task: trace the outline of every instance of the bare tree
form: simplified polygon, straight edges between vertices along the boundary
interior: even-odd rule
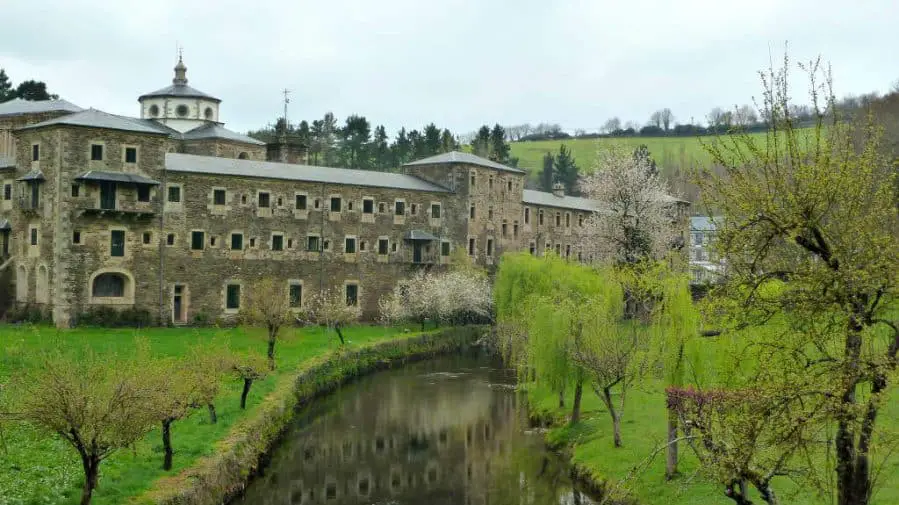
[[[664,108],[657,112],[660,116],[661,126],[666,132],[669,131],[671,124],[674,120],[674,116],[672,112],[669,108]]]
[[[707,122],[709,127],[718,127],[724,125],[724,120],[726,113],[721,107],[715,107],[706,115]]]
[[[661,128],[663,123],[662,110],[658,110],[653,112],[650,117],[649,124],[656,127]]]
[[[755,111],[754,108],[748,105],[743,105],[735,108],[733,115],[733,124],[742,127],[750,126],[758,121],[758,116]]]
[[[631,120],[630,120],[625,123],[625,130],[630,130],[637,131],[641,128],[638,122]]]
[[[87,505],[91,502],[93,490],[97,487],[101,462],[119,450],[134,443],[150,431],[155,423],[153,413],[148,407],[153,398],[152,388],[143,378],[144,371],[137,360],[125,360],[109,354],[100,356],[88,350],[76,359],[57,352],[44,355],[41,367],[28,367],[18,379],[17,389],[21,399],[20,414],[23,419],[58,435],[76,450],[80,457],[84,474],[84,483],[80,504]]]
[[[268,343],[267,355],[269,361],[270,369],[275,370],[275,347],[279,333],[282,327],[294,320],[294,315],[289,305],[288,289],[286,283],[279,283],[269,277],[258,281],[252,285],[249,294],[249,299],[241,318],[245,323],[263,325],[267,329]]]
[[[602,128],[602,132],[609,134],[621,129],[621,120],[617,116],[609,119],[605,122]]]

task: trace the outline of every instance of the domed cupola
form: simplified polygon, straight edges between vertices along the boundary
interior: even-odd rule
[[[189,86],[186,74],[188,69],[179,55],[179,59],[174,69],[174,77],[171,85],[153,92],[142,95],[138,100],[141,105],[141,118],[156,120],[180,132],[186,132],[208,123],[221,123],[219,119],[219,107],[221,100]]]

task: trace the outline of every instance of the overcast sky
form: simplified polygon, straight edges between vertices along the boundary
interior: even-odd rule
[[[282,1],[88,0],[0,0],[3,23],[0,63],[14,82],[30,78],[46,81],[51,91],[77,104],[119,114],[139,115],[137,96],[170,84],[178,44],[183,45],[190,85],[222,99],[221,119],[233,130],[244,131],[264,125],[282,113],[282,88],[291,89],[290,120],[317,118],[332,110],[341,122],[349,113],[361,114],[393,131],[401,126],[419,128],[429,121],[463,134],[484,123],[558,122],[568,129],[595,129],[611,116],[644,123],[656,108],[671,107],[677,121],[703,118],[710,108],[750,102],[760,89],[756,71],[767,66],[770,52],[779,58],[788,39],[792,58],[805,60],[819,54],[832,63],[838,95],[887,90],[899,77],[898,1],[892,0],[753,0],[747,3],[728,0],[503,0],[286,0]],[[796,80],[797,95],[805,87]]]

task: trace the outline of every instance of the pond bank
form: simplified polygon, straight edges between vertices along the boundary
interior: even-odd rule
[[[283,376],[271,393],[264,398],[255,413],[234,425],[226,437],[215,445],[213,454],[202,458],[176,475],[164,477],[155,481],[150,490],[130,501],[137,504],[182,505],[207,505],[221,504],[242,491],[248,482],[294,419],[300,407],[317,397],[333,390],[340,385],[366,373],[411,361],[456,351],[473,344],[490,330],[486,327],[472,326],[445,329],[415,336],[400,336],[389,341],[339,350],[307,361],[293,374]]]

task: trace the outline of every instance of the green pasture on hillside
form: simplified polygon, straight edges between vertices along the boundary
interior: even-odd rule
[[[209,424],[206,409],[196,411],[192,416],[173,425],[172,440],[175,451],[174,466],[170,473],[162,470],[162,445],[159,429],[153,431],[131,449],[120,451],[101,465],[99,486],[94,495],[93,503],[105,505],[126,503],[127,499],[149,488],[153,480],[164,475],[176,473],[199,458],[212,452],[216,442],[224,437],[235,421],[252,414],[261,399],[273,390],[279,378],[294,371],[306,360],[336,348],[338,344],[335,333],[316,328],[283,328],[276,350],[277,370],[265,380],[254,383],[249,396],[247,411],[238,409],[242,382],[235,379],[224,384],[217,402],[218,424]],[[227,343],[233,351],[253,350],[264,355],[266,348],[266,334],[263,328],[196,329],[188,328],[114,329],[89,328],[60,331],[50,327],[0,326],[0,386],[21,367],[39,367],[39,351],[55,347],[78,354],[88,348],[98,353],[116,353],[124,357],[135,352],[135,338],[140,337],[146,341],[153,355],[166,356],[184,355],[192,345],[213,339]],[[75,504],[79,502],[83,477],[80,461],[74,449],[58,438],[24,423],[6,422],[0,424],[0,505],[25,504]],[[343,330],[349,347],[399,336],[404,330],[375,326],[356,326]]]

